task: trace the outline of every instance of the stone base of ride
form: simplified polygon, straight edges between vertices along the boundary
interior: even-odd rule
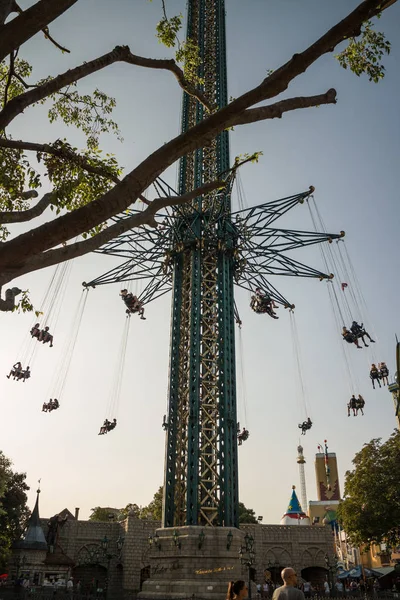
[[[246,579],[246,570],[241,564],[239,558],[240,547],[243,543],[244,532],[235,528],[215,527],[183,526],[175,528],[157,529],[157,537],[150,550],[150,578],[143,583],[142,590],[137,597],[141,599],[164,599],[193,598],[208,600],[220,600],[225,598],[228,584],[230,580]]]

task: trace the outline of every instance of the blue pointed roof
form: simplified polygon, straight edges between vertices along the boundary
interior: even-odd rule
[[[39,513],[39,498],[40,490],[37,490],[37,496],[34,509],[29,519],[27,529],[23,539],[16,542],[13,546],[15,548],[22,549],[43,550],[47,550],[47,544],[42,527],[41,528]]]
[[[305,514],[302,509],[296,493],[295,490],[295,486],[293,486],[292,489],[292,494],[289,503],[288,508],[285,514],[286,515],[297,515],[301,514],[301,515]]]

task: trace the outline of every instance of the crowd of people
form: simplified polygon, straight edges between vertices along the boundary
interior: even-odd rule
[[[303,580],[299,581],[295,570],[290,567],[282,569],[281,576],[282,583],[276,583],[271,580],[266,580],[262,583],[256,584],[256,598],[261,599],[273,598],[271,600],[305,600],[305,598],[336,597],[343,597],[352,596],[365,598],[368,595],[376,598],[381,590],[380,584],[377,578],[364,580],[363,578],[355,579],[337,579],[333,585],[327,578],[321,582],[312,582],[308,580]],[[242,580],[229,582],[226,600],[245,600],[249,595],[249,591],[246,582]],[[396,593],[400,592],[400,578],[397,578],[393,585],[392,591]]]

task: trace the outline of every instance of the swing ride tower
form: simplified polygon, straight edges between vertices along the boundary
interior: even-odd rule
[[[190,203],[166,210],[162,215],[162,227],[154,229],[143,226],[127,232],[105,245],[98,252],[125,258],[123,263],[85,285],[96,287],[103,284],[140,280],[145,284],[139,298],[145,305],[172,289],[172,309],[168,401],[168,414],[163,425],[166,431],[166,449],[163,510],[163,526],[149,542],[153,552],[150,556],[156,566],[140,597],[160,595],[176,597],[197,591],[201,597],[217,597],[223,592],[229,569],[229,579],[241,577],[241,567],[236,558],[243,535],[238,529],[238,453],[236,405],[235,320],[241,323],[234,300],[234,284],[253,293],[258,287],[280,305],[290,309],[294,307],[270,282],[270,275],[278,275],[324,279],[332,277],[286,256],[285,252],[308,245],[329,241],[342,235],[271,228],[274,221],[294,207],[307,201],[313,190],[232,212],[231,195],[234,176],[227,175],[225,188],[197,198]],[[200,63],[198,74],[202,82],[202,90],[209,102],[219,108],[227,105],[227,88],[225,10],[224,0],[188,0],[187,37],[199,47]],[[183,157],[179,165],[179,182],[177,192],[160,178],[153,184],[159,196],[183,194],[230,173],[229,133],[225,130],[207,146]],[[182,132],[188,130],[207,116],[202,105],[192,97],[184,93],[182,113]],[[173,574],[177,564],[170,547],[179,552],[179,564],[184,571]],[[133,208],[113,220],[123,220],[138,210]],[[211,582],[220,578],[222,587],[217,590]]]
[[[163,521],[165,528],[180,525],[238,526],[238,496],[235,350],[234,336],[233,253],[235,247],[235,230],[232,225],[230,190],[197,198],[176,213],[176,229],[181,230],[176,241],[182,248],[174,257],[173,297],[168,424],[166,450]],[[199,76],[204,82],[204,92],[209,101],[220,109],[227,104],[226,44],[225,39],[225,9],[223,0],[191,0],[188,4],[187,38],[198,45],[201,61]],[[229,136],[225,130],[210,145],[184,157],[179,166],[179,195],[215,180],[229,169]],[[183,100],[182,133],[203,119],[203,107],[192,97],[185,94]]]

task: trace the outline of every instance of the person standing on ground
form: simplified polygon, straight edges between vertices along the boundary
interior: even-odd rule
[[[283,585],[275,590],[273,596],[273,600],[305,600],[304,593],[296,587],[297,583],[297,576],[293,568],[288,567],[283,569],[281,573],[281,577],[283,581]]]
[[[228,587],[227,593],[226,600],[243,600],[248,597],[248,589],[244,580],[238,580],[234,582],[234,581],[229,582]]]

